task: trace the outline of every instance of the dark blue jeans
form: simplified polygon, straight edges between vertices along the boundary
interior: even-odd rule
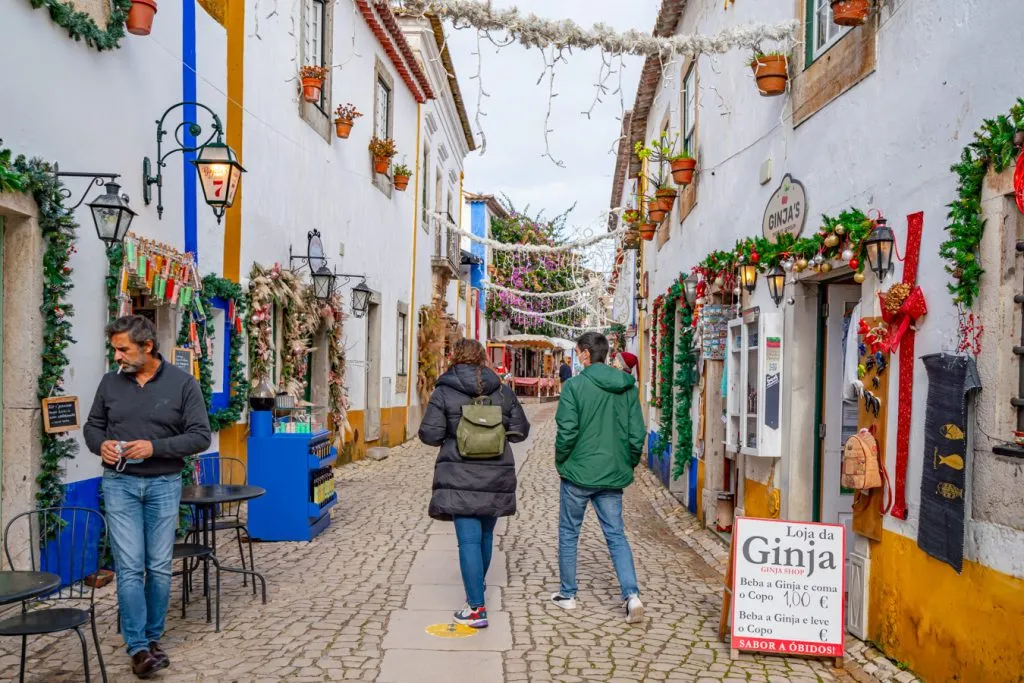
[[[577,590],[576,576],[578,543],[581,528],[588,503],[593,505],[605,537],[613,565],[620,584],[621,595],[624,600],[639,593],[634,562],[629,542],[625,534],[622,507],[622,491],[579,487],[563,479],[561,483],[559,519],[559,545],[560,595],[567,597],[575,597]]]
[[[474,609],[485,605],[485,578],[492,558],[493,531],[497,522],[497,517],[475,517],[455,516],[454,521],[459,550],[460,568],[468,605]]]

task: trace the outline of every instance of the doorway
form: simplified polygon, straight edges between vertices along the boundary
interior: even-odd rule
[[[381,316],[379,302],[370,301],[367,311],[365,380],[366,392],[366,404],[364,428],[364,442],[374,442],[380,440],[381,420],[381,374],[380,369],[381,347]]]
[[[841,471],[843,448],[846,441],[857,432],[858,400],[852,389],[851,382],[856,379],[857,345],[857,320],[860,316],[861,287],[849,279],[822,285],[819,291],[820,311],[820,324],[823,332],[819,355],[821,397],[819,413],[819,450],[820,522],[845,525],[848,540],[846,561],[848,570],[850,552],[853,547],[853,491],[841,487]]]

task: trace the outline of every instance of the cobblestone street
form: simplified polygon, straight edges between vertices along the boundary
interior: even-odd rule
[[[326,681],[346,679],[416,683],[472,681],[822,681],[851,679],[823,662],[746,655],[733,662],[717,635],[722,577],[671,526],[673,516],[682,519],[645,470],[638,467],[638,483],[626,492],[627,523],[647,611],[644,624],[626,625],[617,586],[597,520],[588,512],[579,554],[580,606],[574,613],[560,610],[546,599],[557,586],[557,480],[551,459],[554,405],[529,409],[535,424],[532,439],[516,448],[520,469],[519,514],[501,524],[488,582],[489,629],[466,638],[439,638],[425,633],[426,626],[446,622],[463,601],[452,525],[433,522],[426,515],[434,453],[415,440],[397,449],[383,462],[363,461],[337,470],[339,501],[331,527],[312,543],[257,544],[256,567],[268,578],[269,602],[264,607],[236,575],[224,575],[221,634],[206,623],[202,595],[193,596],[186,620],[181,618],[180,578],[174,579],[165,645],[173,664],[157,678],[166,681]],[[55,638],[38,638],[31,642],[27,681],[83,681],[79,643],[72,633]],[[112,585],[97,592],[101,637],[110,681],[134,681],[115,628],[116,601]],[[0,641],[0,667],[4,680],[17,677],[17,639]],[[238,564],[237,550],[225,540],[219,553],[224,563]],[[97,661],[93,655],[91,672],[98,681]]]

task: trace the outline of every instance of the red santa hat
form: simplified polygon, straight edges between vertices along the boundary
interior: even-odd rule
[[[627,352],[622,352],[619,354],[626,367],[632,372],[636,368],[638,359],[634,354]]]

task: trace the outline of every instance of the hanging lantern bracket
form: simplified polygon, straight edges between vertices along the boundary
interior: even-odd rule
[[[166,167],[166,159],[176,152],[189,153],[198,151],[211,142],[223,143],[224,128],[220,119],[214,111],[202,103],[191,101],[183,101],[168,107],[157,122],[157,149],[155,167],[156,175],[152,175],[155,166],[148,156],[143,159],[143,192],[144,204],[149,205],[152,201],[152,184],[157,186],[157,217],[162,219],[163,210],[162,199],[162,169]],[[167,116],[175,109],[188,106],[199,108],[207,111],[213,120],[211,134],[202,143],[189,144],[182,138],[185,131],[196,141],[203,132],[203,128],[196,121],[184,120],[173,129],[174,139],[178,146],[163,153],[163,139],[169,132],[164,125]]]
[[[106,183],[111,182],[120,177],[120,174],[110,173],[76,172],[61,172],[55,163],[54,168],[54,175],[58,178],[89,178],[90,180],[85,189],[80,199],[74,205],[70,207],[71,212],[75,210],[83,204],[92,187],[103,187]],[[65,199],[69,199],[73,196],[71,190],[66,187],[61,187],[60,193]]]

